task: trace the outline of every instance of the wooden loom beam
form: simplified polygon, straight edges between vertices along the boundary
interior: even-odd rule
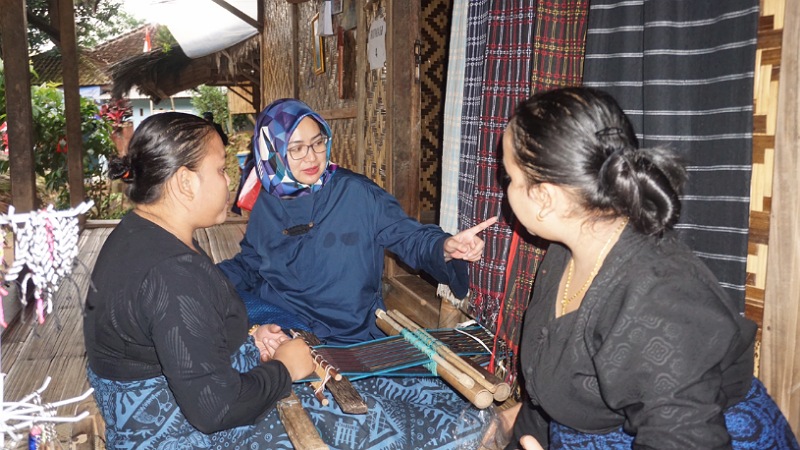
[[[494,397],[490,391],[481,385],[477,384],[474,379],[468,376],[438,355],[434,354],[433,359],[436,363],[436,368],[437,374],[453,388],[468,399],[475,406],[480,409],[485,409],[493,403]],[[405,329],[384,311],[379,308],[376,312],[378,326],[388,335],[392,335],[401,334]]]

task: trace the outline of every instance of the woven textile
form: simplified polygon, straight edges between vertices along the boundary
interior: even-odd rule
[[[474,163],[473,190],[460,184],[459,189],[462,194],[469,193],[475,197],[472,210],[459,206],[460,225],[463,229],[500,214],[503,196],[501,177],[499,171],[501,158],[499,146],[505,126],[517,103],[528,97],[532,58],[535,0],[493,0],[488,19],[488,35],[485,55],[480,112],[478,119],[478,137]],[[471,265],[472,315],[481,323],[490,326],[496,323],[505,282],[505,272],[507,252],[511,237],[511,229],[502,217],[500,223],[484,231],[485,250],[483,259]],[[462,157],[466,156],[467,149],[462,145]],[[466,134],[461,138],[467,140]]]
[[[368,415],[345,414],[335,402],[323,407],[316,399],[312,388],[306,385],[295,385],[294,390],[324,441],[333,449],[389,450],[411,448],[418,449],[459,449],[478,448],[478,441],[489,421],[486,413],[470,405],[438,378],[372,378],[352,383],[368,405]],[[164,376],[134,381],[115,381],[99,378],[89,368],[88,378],[95,391],[94,395],[106,425],[107,449],[190,449],[294,449],[275,408],[254,425],[238,427],[209,434],[201,433],[187,421],[176,402]],[[259,353],[252,341],[248,341],[232,359],[232,366],[243,373],[258,363]]]
[[[796,450],[800,448],[787,421],[760,381],[754,377],[751,388],[743,401],[732,406],[725,411],[725,422],[731,437],[731,445],[733,450],[759,450],[763,449],[784,450]],[[608,433],[594,434],[581,432],[552,421],[550,429],[551,442],[549,448],[553,450],[560,449],[578,450],[587,449],[628,450],[632,448],[633,437],[625,433],[621,428]]]
[[[462,103],[464,92],[464,82],[466,62],[466,50],[469,0],[455,0],[453,6],[448,61],[447,83],[445,101],[441,169],[441,187],[440,226],[444,231],[454,234],[458,232],[458,189],[461,134]],[[437,291],[438,295],[454,303],[456,300],[447,285],[440,284]]]
[[[461,133],[462,101],[464,97],[464,84],[466,61],[467,27],[469,0],[454,0],[451,27],[448,62],[447,85],[445,101],[441,180],[442,184],[441,193],[440,225],[444,231],[451,233],[458,233],[458,181]]]
[[[557,88],[579,85],[582,78],[582,64],[585,47],[585,38],[587,26],[588,0],[556,0],[544,2],[537,2],[531,84],[531,94]],[[497,322],[496,336],[507,344],[512,356],[518,354],[519,334],[523,316],[528,304],[538,266],[545,253],[546,242],[527,236],[523,237],[524,230],[516,222],[508,256],[503,300]],[[512,358],[509,369],[513,378],[515,374],[516,364]]]
[[[458,227],[462,229],[469,227],[473,219],[472,213],[474,204],[475,181],[479,128],[487,38],[490,0],[473,0],[469,2],[467,24],[461,122],[460,162],[458,170]]]
[[[754,63],[759,0],[731,0],[723,2],[687,2],[592,0],[584,70],[584,84],[610,92],[630,117],[643,147],[669,147],[679,151],[688,163],[689,179],[685,193],[681,197],[683,209],[677,228],[685,241],[714,273],[724,288],[744,307],[745,271],[749,225],[749,194],[752,148],[752,115]]]

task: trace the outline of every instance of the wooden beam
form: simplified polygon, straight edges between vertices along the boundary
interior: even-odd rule
[[[319,110],[318,112],[320,116],[327,120],[353,119],[357,117],[357,105],[340,108],[325,110]]]
[[[388,100],[387,109],[387,172],[386,190],[395,196],[406,213],[413,218],[419,219],[420,199],[420,171],[421,113],[419,80],[416,75],[415,42],[419,40],[420,29],[419,25],[420,3],[406,0],[387,0],[388,4],[386,45],[387,69],[386,96]],[[386,274],[390,278],[407,273],[389,258]]]
[[[59,47],[61,46],[60,39],[60,35],[57,29],[52,26],[45,20],[29,11],[27,11],[26,16],[30,25],[38,29],[47,35],[55,45]]]
[[[6,93],[6,105],[8,130],[11,190],[11,201],[17,212],[23,213],[36,209],[36,195],[33,144],[33,122],[27,33],[26,6],[25,0],[0,0],[0,27],[4,31],[2,39]]]
[[[800,266],[800,252],[797,244],[800,240],[800,224],[797,219],[800,209],[797,174],[800,169],[800,156],[797,151],[800,140],[800,1],[786,0],[783,21],[783,34],[777,102],[777,128],[775,134],[774,169],[769,235],[769,249],[767,260],[761,359],[761,379],[787,419],[796,436],[800,436],[800,343],[800,281],[797,276]]]
[[[263,22],[259,23],[259,21],[254,19],[237,8],[228,3],[224,0],[212,0],[212,1],[232,14],[238,18],[251,26],[257,30],[260,35],[263,28]]]
[[[326,450],[329,448],[322,440],[318,432],[308,414],[303,408],[297,395],[292,391],[288,397],[278,402],[276,407],[278,411],[280,419],[284,426],[291,442],[294,447],[299,450]]]
[[[73,208],[85,200],[85,193],[83,167],[83,147],[81,127],[81,117],[79,83],[79,63],[75,27],[74,4],[73,0],[59,0],[59,8],[58,21],[61,39],[61,47],[66,124],[66,131],[68,146],[67,156],[70,197],[70,203]]]

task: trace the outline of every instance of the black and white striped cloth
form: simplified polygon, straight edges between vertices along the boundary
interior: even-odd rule
[[[727,0],[723,1],[689,0],[591,0],[584,69],[584,85],[607,91],[615,97],[632,120],[642,147],[667,147],[675,149],[686,159],[689,171],[689,181],[682,199],[683,211],[677,228],[684,240],[718,277],[721,285],[744,307],[752,146],[753,85],[759,0]]]

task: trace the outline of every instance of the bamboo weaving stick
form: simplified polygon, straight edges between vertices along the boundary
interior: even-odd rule
[[[446,345],[441,341],[435,338],[425,330],[399,311],[395,310],[388,311],[389,316],[396,320],[399,324],[422,337],[426,340],[435,344],[433,347],[441,356],[460,370],[493,393],[494,399],[500,402],[505,401],[510,395],[510,386],[501,380],[498,381],[497,377],[492,377],[496,380],[487,379],[485,374],[489,374],[488,371],[479,371],[454,352]]]
[[[492,404],[493,400],[493,394],[486,389],[479,386],[475,385],[475,380],[465,374],[456,368],[437,354],[432,354],[432,358],[436,365],[437,374],[478,408],[483,409]],[[377,322],[378,326],[385,332],[390,335],[395,335],[407,330],[388,315],[385,311],[379,309],[375,312],[378,317]]]

